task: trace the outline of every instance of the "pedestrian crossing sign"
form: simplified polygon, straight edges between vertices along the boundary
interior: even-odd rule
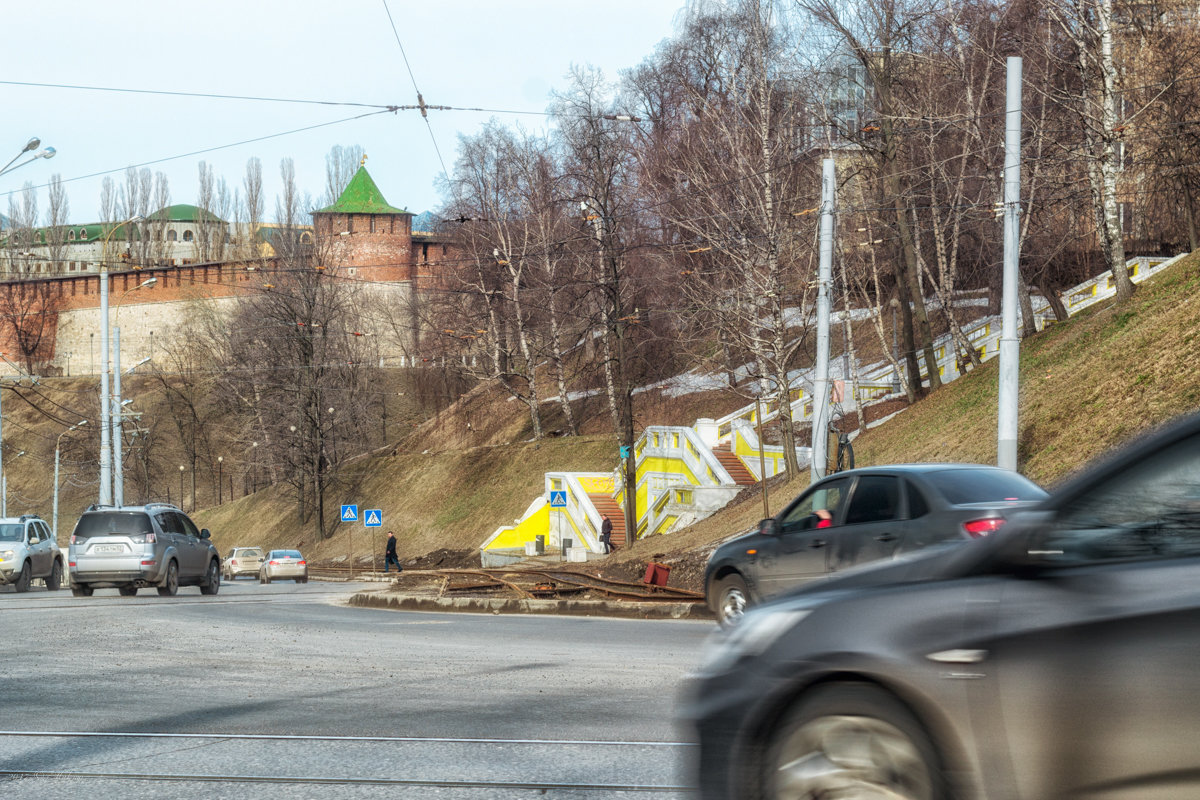
[[[341,521],[358,521],[358,510],[356,504],[341,505]]]
[[[381,527],[382,523],[382,513],[380,509],[364,510],[364,527]]]
[[[550,506],[553,508],[565,508],[567,505],[567,496],[565,491],[551,491],[550,496]]]

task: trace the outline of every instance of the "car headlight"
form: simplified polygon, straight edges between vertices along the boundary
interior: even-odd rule
[[[15,558],[15,551],[11,550],[7,550],[0,553],[0,560],[9,560]]]
[[[747,613],[728,634],[718,633],[711,636],[705,644],[699,669],[701,674],[713,674],[725,671],[744,658],[762,653],[781,636],[813,612],[811,608]]]

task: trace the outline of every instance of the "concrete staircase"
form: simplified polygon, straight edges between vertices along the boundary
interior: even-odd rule
[[[737,455],[733,453],[729,444],[722,447],[713,448],[713,454],[734,480],[737,485],[742,486],[756,485],[757,481],[741,461]]]
[[[623,548],[627,541],[624,511],[614,500],[611,496],[604,494],[595,494],[589,493],[588,495],[598,513],[603,517],[607,516],[612,523],[612,532],[610,538],[610,544],[613,550]]]

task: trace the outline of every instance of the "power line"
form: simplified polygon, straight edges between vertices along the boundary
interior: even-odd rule
[[[388,18],[414,89],[417,93],[417,97],[422,117],[425,121],[429,134],[443,171],[443,175],[449,180],[448,172],[435,136],[428,118],[426,103],[418,87],[393,18],[386,0],[381,0]]]

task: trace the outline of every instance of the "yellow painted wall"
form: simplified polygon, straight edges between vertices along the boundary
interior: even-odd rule
[[[526,542],[534,541],[537,535],[548,535],[550,524],[550,507],[547,502],[531,515],[523,519],[515,526],[506,531],[501,532],[486,548],[490,550],[497,549],[523,549]]]

